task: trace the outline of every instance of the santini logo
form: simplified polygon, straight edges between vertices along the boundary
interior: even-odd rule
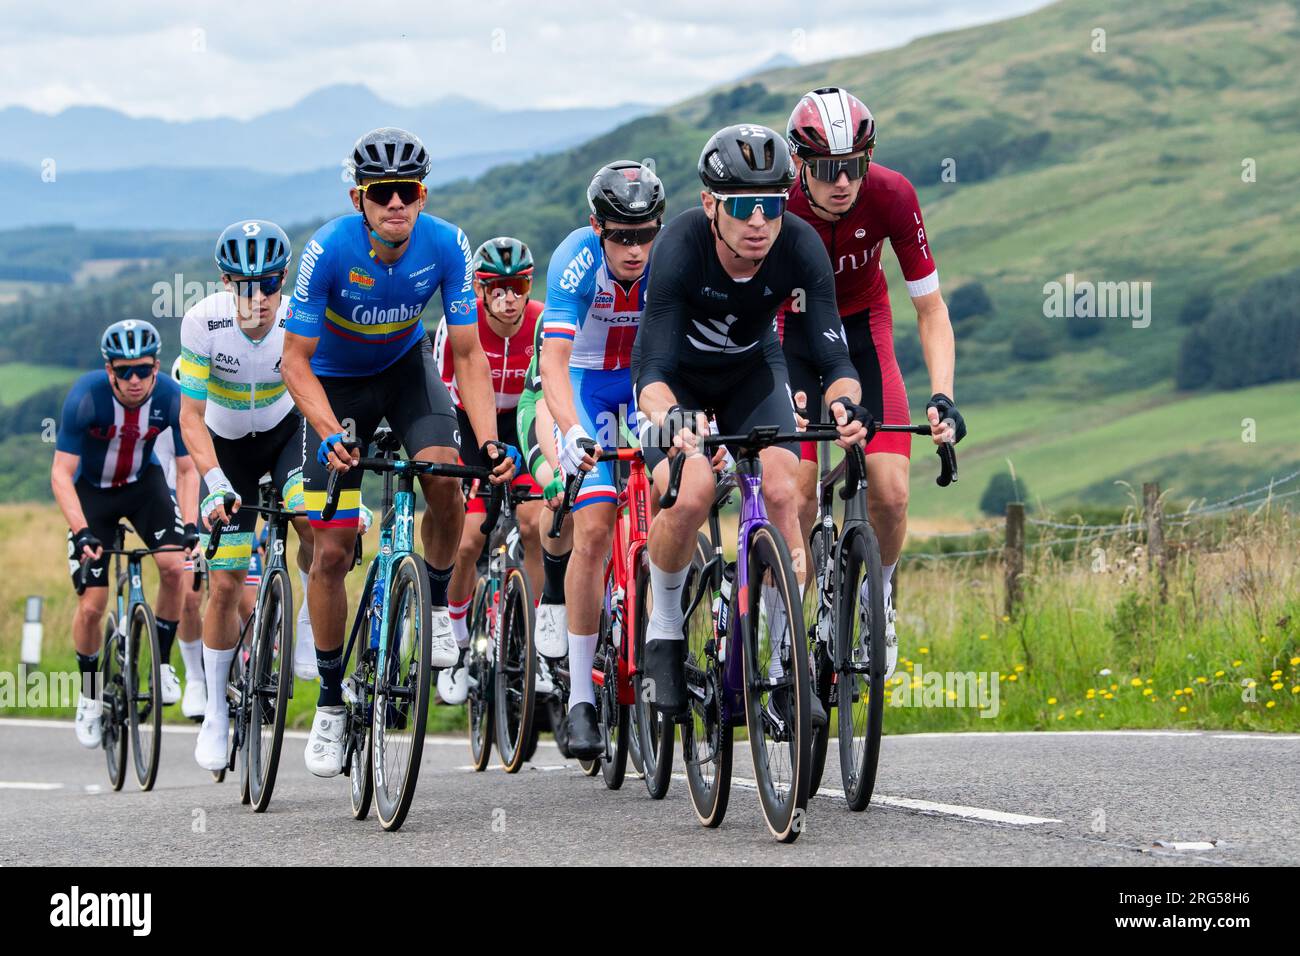
[[[50,924],[55,927],[130,927],[136,937],[151,935],[151,893],[81,893],[78,886],[74,885],[69,893],[58,893],[51,897]]]

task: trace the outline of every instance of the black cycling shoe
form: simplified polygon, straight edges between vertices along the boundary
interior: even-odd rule
[[[686,712],[688,704],[684,667],[685,640],[646,640],[644,663],[644,681],[649,683],[652,706],[667,717],[674,718]]]
[[[572,757],[579,759],[591,759],[602,756],[604,752],[604,744],[600,731],[595,706],[583,701],[570,710],[567,719],[567,748]]]

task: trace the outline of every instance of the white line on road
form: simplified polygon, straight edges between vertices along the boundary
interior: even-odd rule
[[[45,791],[61,789],[64,785],[60,783],[34,782],[13,781],[0,781],[0,789],[24,790]]]

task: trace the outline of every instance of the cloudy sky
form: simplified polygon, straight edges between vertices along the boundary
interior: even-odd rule
[[[591,0],[472,0],[465,2],[395,0],[373,6],[317,0],[313,2],[131,0],[41,4],[0,0],[0,107],[16,105],[51,113],[72,105],[105,105],[133,115],[180,119],[226,115],[244,118],[291,104],[317,88],[338,83],[364,83],[388,101],[409,106],[457,93],[502,107],[551,107],[673,102],[741,74],[780,52],[808,62],[901,45],[916,37],[1013,16],[1044,6],[1047,0],[833,0],[800,4],[761,0],[733,4],[678,0],[642,5]]]

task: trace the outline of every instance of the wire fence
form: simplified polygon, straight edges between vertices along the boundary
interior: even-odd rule
[[[1185,528],[1203,519],[1220,517],[1234,513],[1254,510],[1265,505],[1300,494],[1300,488],[1278,493],[1274,490],[1300,478],[1300,469],[1281,477],[1270,480],[1268,484],[1213,502],[1192,506],[1163,520],[1163,528]],[[1146,532],[1146,518],[1138,512],[1133,517],[1123,522],[1103,524],[1088,524],[1081,521],[1065,522],[1046,519],[1024,518],[1025,523],[1041,529],[1083,532],[1076,537],[1063,539],[1046,537],[1023,546],[1025,551],[1049,547],[1062,547],[1095,541],[1110,534],[1120,532],[1127,533]],[[941,560],[981,557],[1004,553],[1005,545],[956,551],[913,552],[905,555],[908,559]],[[961,532],[916,532],[911,534],[926,540],[955,540],[1004,535],[1006,526],[990,525]]]

